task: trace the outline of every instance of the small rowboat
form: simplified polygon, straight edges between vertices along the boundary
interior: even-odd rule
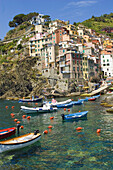
[[[62,115],[62,120],[67,120],[78,119],[76,120],[81,119],[82,119],[86,117],[88,112],[89,111],[82,111],[84,112],[79,112],[71,114],[66,115],[62,114],[61,117]]]
[[[92,97],[87,100],[89,101],[95,101],[97,99],[93,97]]]
[[[59,108],[68,108],[73,106],[73,105],[72,101],[71,103],[63,104],[58,105],[60,104],[58,104],[56,105],[58,109]]]
[[[38,130],[33,133],[30,133],[17,137],[7,140],[3,141],[0,142],[0,153],[2,152],[14,150],[22,148],[32,144],[38,141],[41,137],[41,135]]]
[[[74,105],[79,105],[83,104],[83,101],[81,100],[77,100],[79,101],[72,101],[71,103]]]
[[[58,102],[54,99],[52,99],[51,105],[54,106],[60,105],[69,104],[72,100],[73,99],[69,99],[64,101]]]
[[[2,139],[12,136],[10,135],[14,135],[16,131],[16,128],[14,127],[9,128],[0,130],[0,139]]]
[[[43,98],[33,98],[31,99],[21,99],[20,98],[19,103],[24,102],[41,102]]]

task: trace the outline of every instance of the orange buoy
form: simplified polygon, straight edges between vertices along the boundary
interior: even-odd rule
[[[35,105],[38,105],[38,103],[35,103]]]
[[[26,115],[21,116],[24,118],[26,118]]]
[[[16,123],[18,119],[14,119],[14,120]]]
[[[74,100],[72,99],[71,99],[72,101]]]
[[[66,108],[64,108],[64,111],[66,111]]]
[[[81,112],[80,109],[79,112]]]
[[[70,110],[71,109],[68,109],[68,113]]]
[[[20,124],[20,121],[17,121],[17,124]]]
[[[28,116],[27,119],[30,119],[31,117],[32,116]]]
[[[8,107],[9,106],[4,107],[7,109]]]
[[[48,128],[50,128],[50,129],[54,126],[49,125]]]
[[[46,130],[42,133],[47,134],[49,132]]]
[[[22,125],[21,128],[22,129],[25,127]]]
[[[54,117],[50,117],[51,120],[55,118]]]
[[[100,133],[101,131],[101,129],[97,129],[97,133]]]
[[[77,127],[76,130],[79,131],[83,129],[82,127]]]
[[[12,110],[14,107],[15,106],[12,106]]]
[[[30,104],[29,101],[28,104]]]

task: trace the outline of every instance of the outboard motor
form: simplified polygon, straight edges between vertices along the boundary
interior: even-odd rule
[[[34,135],[38,135],[36,134],[39,133],[39,130],[35,130],[34,133]]]
[[[19,136],[19,129],[21,125],[19,124],[17,124],[17,133]]]
[[[61,114],[63,121],[65,116],[64,114],[63,114]]]

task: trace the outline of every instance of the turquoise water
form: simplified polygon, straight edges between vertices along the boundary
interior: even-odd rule
[[[71,108],[70,107],[70,111],[62,109],[58,109],[58,111],[53,113],[39,114],[35,114],[31,115],[31,119],[29,120],[21,118],[23,114],[20,110],[20,106],[23,105],[35,107],[37,106],[34,104],[21,104],[16,101],[0,101],[0,129],[15,126],[16,124],[13,119],[17,118],[25,128],[20,130],[21,135],[26,133],[33,132],[37,129],[39,129],[42,136],[40,140],[34,144],[28,147],[14,151],[6,152],[0,154],[0,169],[7,170],[17,169],[18,170],[35,170],[33,169],[43,170],[47,169],[52,170],[56,169],[60,170],[65,169],[92,169],[96,170],[105,169],[113,169],[113,115],[106,112],[106,109],[100,105],[101,100],[105,98],[105,96],[101,96],[100,98],[95,101],[90,101],[86,102],[82,105],[76,105]],[[74,121],[66,122],[62,122],[61,113],[72,113],[80,111],[88,110],[87,120]],[[77,132],[76,129],[79,126],[84,128],[81,132]],[[97,129],[102,129],[100,135],[97,134]],[[15,113],[15,118],[11,118],[11,113]],[[50,131],[48,128],[49,125],[52,125],[53,127]],[[53,120],[49,120],[51,116],[55,116]],[[42,133],[46,130],[48,130],[48,134]],[[61,101],[66,100],[62,98],[57,100]],[[77,97],[72,99],[77,100]],[[11,107],[14,106],[14,109]],[[8,108],[6,109],[6,105]]]

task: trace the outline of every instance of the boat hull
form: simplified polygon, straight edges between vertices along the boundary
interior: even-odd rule
[[[21,111],[22,111],[26,113],[45,113],[57,111],[57,108],[51,108],[47,109],[39,108],[31,108],[23,106],[21,106]]]
[[[16,130],[16,128],[14,127],[10,128],[0,130],[0,139],[8,138],[9,137],[15,134]]]
[[[66,115],[62,114],[61,117],[62,115],[62,120],[74,120],[83,119],[87,117],[87,115],[88,111],[83,111],[85,112],[79,112],[71,114]]]
[[[41,102],[42,100],[42,98],[38,98],[34,99],[20,99],[19,102]]]
[[[0,142],[0,153],[8,151],[20,149],[30,145],[38,141],[41,137],[40,133],[39,135],[38,133],[35,138],[21,142],[17,143],[19,142],[15,143],[17,142],[14,142],[13,141],[16,141],[16,138],[18,141],[18,137],[11,139],[11,141],[12,139],[12,143],[10,143],[10,140],[9,140],[4,141]],[[21,137],[20,135],[20,138],[25,136],[26,135],[22,135]],[[9,143],[7,142],[9,141]]]

